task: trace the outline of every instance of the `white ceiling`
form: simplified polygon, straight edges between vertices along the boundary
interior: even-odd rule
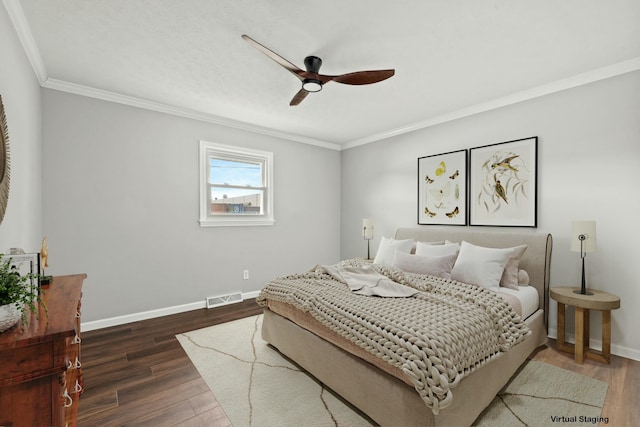
[[[154,109],[337,149],[354,146],[581,84],[640,69],[640,2],[636,0],[437,0],[330,0],[318,1],[201,0],[3,0],[42,86]],[[240,38],[245,33],[302,68],[304,56],[315,55],[323,59],[322,73],[337,74],[361,70],[395,68],[396,76],[374,85],[352,86],[329,82],[320,93],[310,95],[297,107],[289,107],[289,101],[300,88],[300,81]]]

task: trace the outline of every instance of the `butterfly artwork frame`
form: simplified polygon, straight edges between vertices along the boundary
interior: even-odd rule
[[[538,164],[537,159],[538,137],[536,136],[473,148],[469,150],[470,175],[469,196],[470,226],[537,227],[537,172]]]
[[[440,225],[467,225],[468,212],[467,208],[468,158],[467,149],[434,155],[430,155],[418,158],[418,225],[425,225],[435,224]]]

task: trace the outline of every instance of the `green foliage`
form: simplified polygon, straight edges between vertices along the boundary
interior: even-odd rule
[[[10,260],[3,260],[3,255],[0,253],[0,305],[15,303],[22,316],[23,321],[27,320],[25,313],[27,308],[37,315],[38,311],[37,303],[44,305],[41,296],[40,288],[37,283],[41,276],[35,273],[29,273],[20,275],[18,272],[13,270]]]

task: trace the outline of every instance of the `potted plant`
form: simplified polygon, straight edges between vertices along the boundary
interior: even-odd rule
[[[38,310],[37,304],[43,304],[40,292],[40,287],[37,285],[33,285],[33,281],[38,281],[41,275],[34,273],[20,274],[10,261],[3,259],[3,255],[0,253],[0,333],[16,324],[21,317],[26,323],[27,319],[25,314],[28,309],[37,314]]]

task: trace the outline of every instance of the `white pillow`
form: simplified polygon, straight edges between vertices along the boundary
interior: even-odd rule
[[[476,246],[465,241],[461,243],[460,251],[451,273],[451,279],[458,281],[473,284],[487,288],[496,287],[499,285],[505,266],[513,252],[513,248],[499,249]]]
[[[500,286],[512,289],[517,290],[519,282],[518,277],[519,271],[518,273],[520,259],[527,248],[527,244],[515,247],[509,249],[512,249],[512,253],[507,262],[505,266],[504,271],[502,277],[500,281]]]
[[[456,260],[457,254],[436,257],[407,254],[397,251],[396,250],[392,266],[406,272],[429,275],[449,279],[451,278],[451,271]]]
[[[433,256],[444,256],[456,254],[460,251],[460,244],[456,243],[452,243],[439,245],[435,245],[423,242],[418,242],[416,246],[415,255]]]
[[[413,246],[413,239],[402,240],[398,240],[382,237],[379,247],[374,260],[374,263],[384,265],[391,266],[396,251],[409,254]]]
[[[438,241],[424,242],[415,242],[415,240],[412,249],[410,253],[413,254],[415,254],[417,245],[419,243],[426,245],[442,245],[446,242],[442,241]]]

